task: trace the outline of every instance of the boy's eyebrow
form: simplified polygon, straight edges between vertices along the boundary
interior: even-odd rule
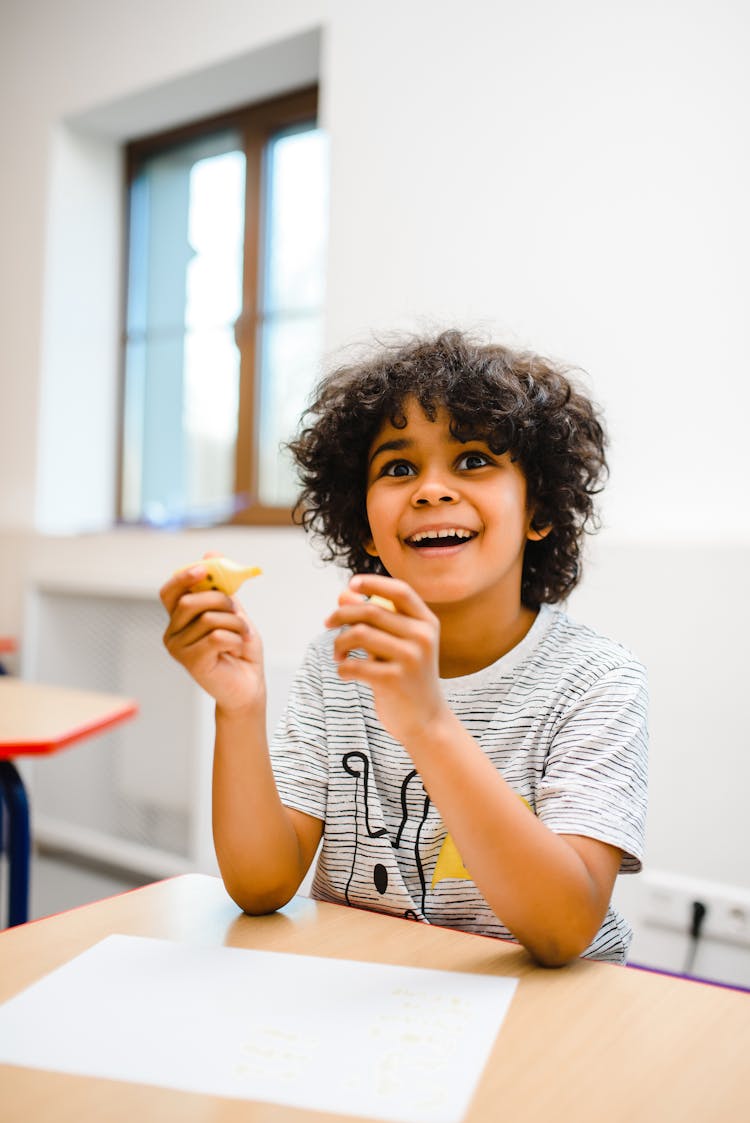
[[[368,463],[369,467],[379,454],[389,451],[401,451],[414,446],[414,441],[406,436],[402,438],[396,438],[383,442],[376,447],[369,458]],[[489,446],[486,437],[479,434],[475,435],[469,435],[464,438],[454,437],[451,439],[457,444],[464,445],[470,443],[480,443]]]
[[[412,446],[414,442],[408,438],[398,438],[383,442],[376,447],[369,458],[368,464],[371,464],[377,456],[383,452],[390,451],[400,451]]]

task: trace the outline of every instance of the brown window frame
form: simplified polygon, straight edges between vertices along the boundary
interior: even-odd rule
[[[286,127],[317,121],[318,87],[313,86],[258,103],[238,108],[173,129],[132,141],[125,147],[125,192],[128,200],[132,184],[144,161],[157,152],[204,134],[232,128],[242,136],[246,161],[245,224],[242,309],[235,323],[234,334],[240,357],[238,421],[235,457],[235,494],[247,497],[247,506],[233,515],[227,524],[277,526],[292,526],[292,509],[262,505],[258,498],[259,484],[257,419],[260,379],[258,337],[262,317],[260,285],[263,266],[261,258],[264,223],[263,202],[264,153],[271,138]],[[123,432],[125,397],[125,305],[127,301],[127,263],[129,259],[127,229],[125,237],[120,387],[117,519],[123,522],[122,505]]]

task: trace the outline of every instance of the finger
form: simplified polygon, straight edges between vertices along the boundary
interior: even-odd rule
[[[172,614],[181,596],[188,592],[191,587],[206,576],[207,571],[205,565],[193,565],[172,575],[168,581],[161,587],[159,594],[162,602],[168,613]]]
[[[338,603],[339,605],[369,602],[376,604],[392,612],[397,612],[396,608],[392,600],[375,594],[371,596],[365,596],[359,593],[353,591],[347,587],[338,597]]]
[[[336,662],[344,662],[353,651],[363,651],[370,659],[413,665],[419,658],[417,644],[368,625],[360,623],[344,630],[338,634],[334,642],[333,655]]]
[[[339,605],[350,604],[355,604],[366,603],[368,599],[365,595],[353,591],[348,585],[339,595],[337,602]]]
[[[203,639],[197,641],[192,646],[197,648],[201,645],[217,654],[230,653],[239,656],[246,656],[248,647],[248,635],[220,628],[207,633]]]
[[[365,659],[347,659],[337,665],[337,674],[342,680],[351,681],[357,681],[373,687],[380,685],[400,685],[403,681],[403,674],[399,663],[385,660]]]
[[[386,599],[392,603],[397,612],[424,619],[429,618],[432,614],[419,596],[407,583],[397,579],[373,574],[360,574],[354,576],[349,583],[349,589],[352,593],[364,595],[368,597],[376,596]]]
[[[409,626],[409,618],[399,614],[394,610],[389,609],[375,601],[352,597],[339,605],[324,622],[328,628],[350,627],[357,623],[367,623],[374,627],[399,635],[405,634]]]
[[[183,623],[180,619],[181,613],[179,607],[173,616],[165,633],[165,640],[177,639],[186,646],[199,641],[205,636],[218,630],[235,633],[249,638],[250,630],[247,619],[237,613],[228,611],[206,611],[188,616]]]
[[[192,620],[207,612],[219,612],[229,615],[236,615],[243,619],[248,620],[243,609],[231,598],[224,593],[214,590],[197,593],[186,592],[180,597],[171,615],[170,630],[177,632],[188,625]]]
[[[187,648],[183,649],[187,657],[186,662],[190,667],[195,669],[211,667],[224,657],[230,657],[235,660],[247,662],[252,662],[251,653],[248,648],[247,640],[238,634],[221,630],[215,630]]]
[[[226,656],[249,663],[253,663],[252,652],[248,640],[239,634],[219,629],[209,633],[187,646],[177,638],[167,645],[170,654],[193,674],[198,676],[213,669],[222,657]]]

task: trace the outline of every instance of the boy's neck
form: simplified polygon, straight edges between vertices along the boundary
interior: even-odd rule
[[[489,619],[485,608],[474,620],[463,606],[460,611],[448,606],[432,606],[440,620],[441,628],[439,662],[439,673],[442,678],[453,678],[474,673],[491,665],[515,647],[526,636],[537,617],[539,612],[518,604],[513,611]]]

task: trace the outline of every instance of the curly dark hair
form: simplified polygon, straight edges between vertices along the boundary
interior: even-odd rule
[[[551,528],[544,538],[526,543],[520,599],[530,608],[563,600],[580,580],[582,533],[598,529],[593,500],[606,477],[605,434],[594,403],[571,382],[570,370],[535,354],[477,340],[455,329],[430,337],[411,338],[380,346],[370,358],[337,368],[321,381],[298,435],[288,446],[296,463],[302,487],[293,518],[325,541],[325,560],[342,562],[355,573],[385,572],[379,560],[365,552],[369,531],[366,509],[367,458],[374,437],[387,419],[397,428],[404,427],[403,402],[413,396],[432,421],[443,406],[451,417],[451,434],[460,440],[482,439],[495,454],[509,453],[524,472],[534,529]]]

